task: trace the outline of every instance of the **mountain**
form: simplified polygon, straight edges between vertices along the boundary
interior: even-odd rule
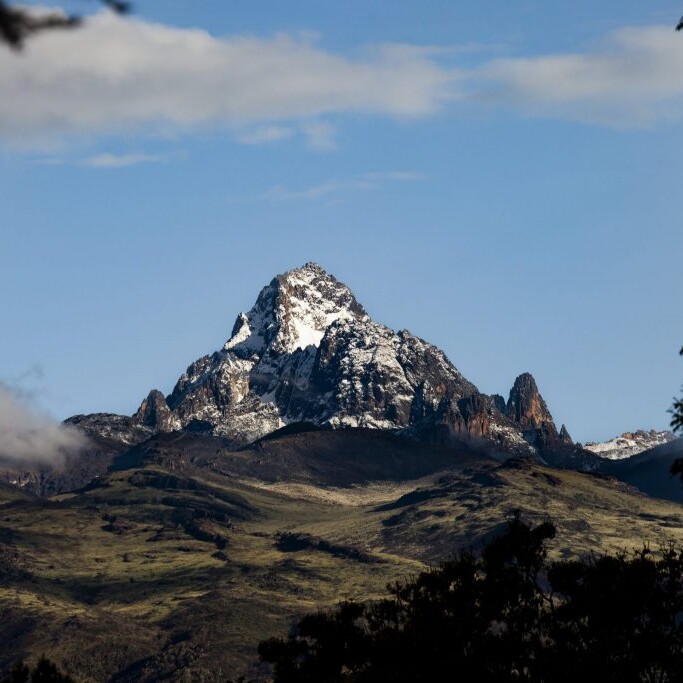
[[[676,436],[671,431],[641,430],[633,432],[628,432],[605,442],[586,442],[583,447],[601,457],[611,460],[617,460],[631,457],[640,453],[675,440]]]
[[[46,462],[29,467],[21,463],[0,458],[0,480],[9,483],[35,495],[42,496],[52,496],[79,488],[106,472],[115,458],[137,444],[149,439],[156,432],[151,428],[130,417],[104,413],[98,413],[85,416],[76,416],[65,421],[70,425],[83,431],[87,437],[87,447],[78,452],[63,454],[63,460],[53,464]]]
[[[555,558],[672,542],[683,544],[683,506],[643,495],[635,486],[658,496],[662,470],[679,451],[611,462],[574,444],[565,425],[558,429],[532,375],[522,372],[506,397],[481,393],[438,348],[404,330],[396,332],[372,320],[347,287],[312,263],[274,278],[260,293],[252,309],[239,315],[228,340],[219,350],[192,363],[168,395],[152,389],[132,417],[102,413],[75,416],[66,421],[89,436],[90,447],[59,470],[0,471],[0,501],[0,676],[16,659],[44,654],[82,681],[125,682],[175,680],[269,680],[270,672],[256,661],[255,645],[263,638],[286,632],[301,614],[345,600],[369,600],[381,595],[386,585],[450,557],[460,547],[474,547],[497,533],[517,512],[532,523],[552,517],[559,531],[549,550]],[[605,475],[598,464],[633,469]],[[647,472],[659,462],[652,484]]]
[[[683,459],[683,438],[674,438],[645,451],[640,452],[632,456],[618,459],[606,460],[600,468],[602,472],[620,479],[636,487],[641,491],[651,496],[670,500],[683,504],[683,487],[680,478],[671,474],[671,467],[676,459]]]
[[[35,497],[14,487],[0,486],[0,676],[20,657],[34,660],[43,653],[83,683],[194,681],[270,680],[269,671],[257,663],[256,644],[264,638],[285,633],[302,614],[334,605],[338,600],[367,600],[383,596],[387,584],[426,569],[464,547],[478,547],[502,529],[506,520],[517,511],[531,524],[553,517],[559,531],[549,550],[554,559],[653,545],[683,542],[683,506],[644,496],[628,485],[606,476],[547,468],[531,457],[513,457],[502,463],[462,448],[455,451],[409,441],[380,429],[329,429],[291,425],[236,451],[228,438],[187,431],[159,433],[113,458],[112,469],[82,489],[51,498]]]
[[[462,446],[455,451],[428,444],[416,443],[381,430],[362,428],[349,428],[337,430],[297,425],[296,429],[285,427],[245,447],[235,450],[226,439],[187,432],[161,433],[114,459],[111,472],[151,465],[178,472],[200,467],[227,477],[253,480],[263,484],[304,485],[327,488],[361,487],[369,482],[390,481],[395,483],[416,480],[440,471],[471,466],[498,464],[495,460]]]
[[[142,427],[157,433],[181,430],[223,436],[235,446],[245,445],[286,425],[302,422],[335,428],[359,427],[388,430],[445,447],[478,440],[481,449],[504,454],[552,455],[577,451],[564,427],[559,433],[531,375],[526,372],[518,377],[506,403],[502,396],[487,396],[461,374],[440,349],[405,330],[397,332],[372,320],[348,287],[313,262],[275,277],[260,293],[250,311],[238,315],[230,336],[222,348],[193,362],[181,376],[168,397],[153,389],[127,424],[130,430]],[[87,415],[69,420],[92,433],[101,428]],[[121,417],[115,427],[121,435]]]

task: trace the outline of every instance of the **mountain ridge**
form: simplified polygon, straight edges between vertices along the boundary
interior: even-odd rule
[[[659,431],[652,429],[648,431],[639,429],[634,431],[630,431],[603,442],[587,442],[583,445],[584,449],[588,450],[607,460],[619,460],[632,457],[642,452],[648,451],[675,440],[676,436],[673,432],[666,430]]]
[[[261,290],[251,310],[238,314],[229,339],[216,351],[199,358],[187,367],[168,396],[153,388],[130,420],[131,429],[167,432],[182,430],[217,435],[229,439],[235,447],[243,446],[291,423],[305,422],[334,428],[361,427],[392,431],[417,440],[453,448],[473,439],[493,452],[510,455],[531,455],[558,465],[566,459],[588,461],[596,457],[574,445],[565,426],[559,432],[531,373],[520,374],[506,401],[502,396],[482,394],[457,368],[439,348],[405,330],[396,331],[372,320],[350,289],[316,263],[310,262],[275,277]],[[94,433],[107,425],[95,425],[89,416],[75,416],[66,421]]]
[[[455,459],[451,450],[410,442],[384,430],[352,429],[285,430],[235,452],[224,438],[184,432],[156,434],[119,458],[117,466],[79,490],[48,500],[0,484],[0,506],[3,510],[0,595],[1,623],[0,671],[28,653],[42,653],[86,681],[131,681],[188,680],[225,681],[226,672],[247,672],[249,680],[270,681],[269,672],[255,663],[255,645],[264,638],[285,632],[302,613],[343,600],[373,600],[389,582],[428,567],[495,535],[514,513],[536,524],[552,514],[560,533],[549,551],[554,559],[641,546],[644,539],[659,545],[683,540],[683,507],[649,497],[612,478],[547,467],[528,458],[509,458],[503,464],[463,451]]]

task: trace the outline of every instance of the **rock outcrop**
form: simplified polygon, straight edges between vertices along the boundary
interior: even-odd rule
[[[567,446],[573,446],[574,443],[565,425],[562,424],[559,434],[559,440],[562,445]]]
[[[553,419],[544,400],[541,396],[533,376],[526,371],[517,377],[510,392],[506,408],[507,416],[517,424],[522,430],[539,429],[546,425],[550,425],[556,431]]]
[[[522,432],[526,441],[541,453],[545,453],[557,449],[563,442],[560,437],[553,419],[532,375],[526,371],[517,377],[510,392],[506,408],[506,414],[519,428]],[[565,440],[568,435],[565,427]]]
[[[153,389],[126,426],[157,432],[181,430],[209,433],[226,438],[238,447],[291,423],[303,422],[336,428],[359,427],[383,429],[442,445],[476,441],[484,449],[510,454],[543,454],[572,442],[565,429],[560,435],[530,373],[518,376],[507,403],[500,395],[486,396],[461,374],[441,350],[405,330],[397,332],[373,321],[348,288],[313,262],[274,278],[260,293],[252,309],[238,316],[231,335],[221,349],[190,364],[167,397]]]
[[[180,426],[180,420],[173,415],[163,394],[159,391],[155,389],[148,394],[147,398],[143,400],[138,410],[133,417],[133,419],[143,425],[153,427],[158,431],[167,432],[177,430]]]

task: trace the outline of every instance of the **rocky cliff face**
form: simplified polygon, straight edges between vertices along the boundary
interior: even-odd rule
[[[506,408],[506,415],[524,430],[540,429],[546,424],[556,431],[553,419],[540,393],[533,377],[530,373],[526,372],[517,377],[510,392]]]
[[[542,454],[571,441],[566,430],[560,435],[531,375],[526,373],[518,377],[506,403],[500,395],[485,396],[457,370],[441,350],[404,330],[396,332],[372,320],[348,288],[313,262],[274,278],[260,293],[252,309],[238,316],[230,336],[221,349],[190,364],[167,398],[155,389],[146,397],[130,422],[142,429],[157,432],[184,430],[204,432],[226,437],[236,445],[246,444],[287,424],[299,421],[334,427],[367,427],[396,431],[415,438],[445,445],[475,440],[488,449],[520,454]]]
[[[525,440],[542,453],[573,446],[574,445],[564,424],[559,433],[545,402],[540,393],[533,377],[530,373],[523,373],[517,377],[509,395],[508,401],[506,405],[506,415],[522,430]]]
[[[134,421],[142,425],[152,427],[157,431],[167,432],[179,429],[181,425],[178,417],[173,414],[165,398],[161,392],[155,389],[151,391],[141,404],[138,410],[133,417]]]

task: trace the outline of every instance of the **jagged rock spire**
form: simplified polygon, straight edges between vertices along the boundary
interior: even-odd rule
[[[560,442],[564,445],[569,446],[573,445],[573,441],[565,425],[562,423],[559,434],[559,438]]]
[[[176,417],[172,414],[166,400],[160,391],[153,389],[142,402],[137,412],[133,416],[136,421],[144,425],[153,427],[160,431],[173,431],[180,426],[179,422]]]
[[[563,423],[559,434],[552,416],[544,400],[539,391],[535,380],[531,374],[526,372],[517,377],[510,393],[506,408],[506,415],[521,429],[525,439],[542,454],[571,449],[574,445],[567,429]]]
[[[510,392],[506,408],[507,416],[523,429],[529,429],[540,428],[543,424],[552,423],[554,428],[554,422],[545,402],[539,391],[535,380],[530,373],[524,372],[517,377]]]

